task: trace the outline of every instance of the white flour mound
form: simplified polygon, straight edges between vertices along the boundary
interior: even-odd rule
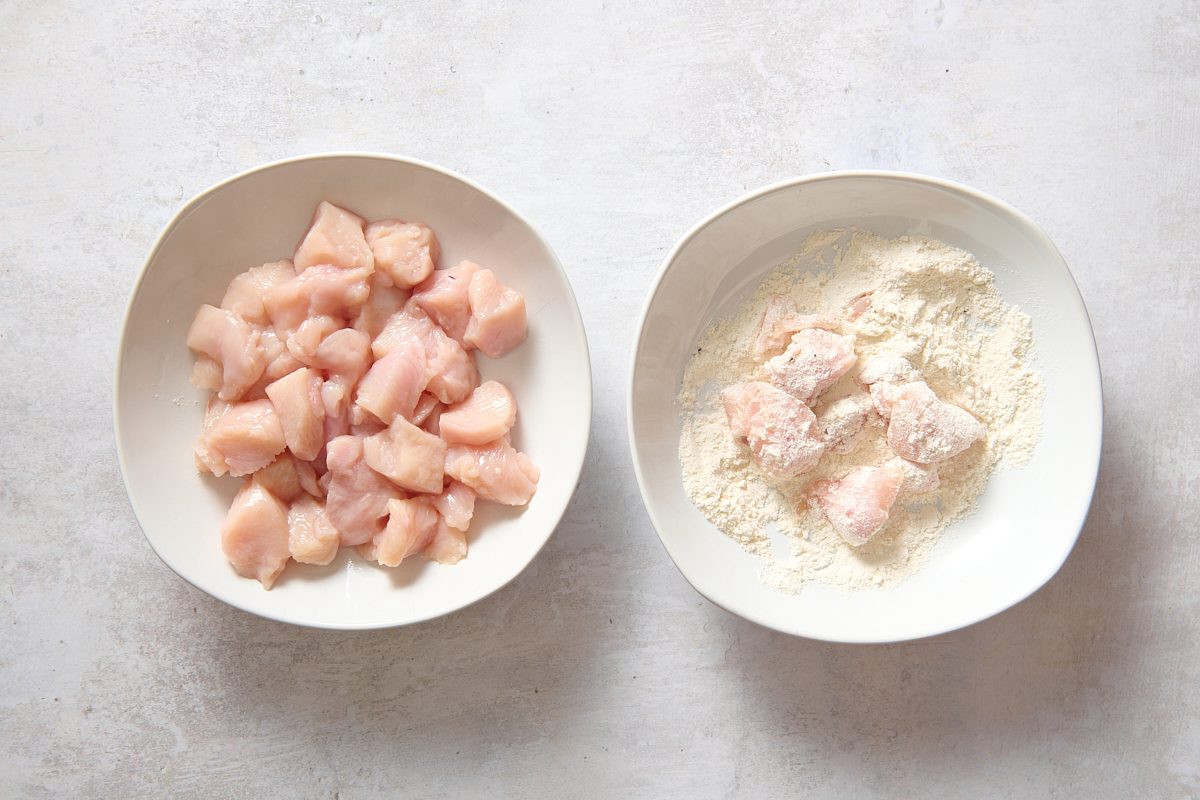
[[[888,240],[863,232],[828,231],[812,235],[793,258],[767,276],[734,316],[717,321],[707,330],[687,368],[679,400],[684,416],[679,448],[685,491],[709,521],[763,559],[762,580],[781,590],[795,593],[812,580],[850,589],[895,584],[919,567],[946,527],[973,511],[993,469],[1000,463],[1019,468],[1029,460],[1041,435],[1042,381],[1032,367],[1033,339],[1030,317],[1003,301],[994,284],[994,275],[968,253],[932,239],[911,236]],[[854,322],[843,322],[843,332],[855,334],[858,358],[895,354],[907,358],[940,397],[968,409],[988,427],[986,440],[939,466],[940,486],[932,492],[900,498],[883,530],[861,548],[849,547],[817,509],[808,509],[802,497],[812,480],[840,478],[859,465],[880,465],[891,456],[881,422],[869,427],[852,453],[826,455],[815,470],[788,481],[772,480],[751,458],[747,447],[732,438],[717,395],[726,385],[763,377],[751,347],[766,303],[775,295],[790,295],[802,313],[839,315],[848,301],[865,291],[873,291],[870,309]],[[819,415],[828,404],[855,391],[851,372],[820,398],[813,410]],[[781,534],[785,547],[772,546],[771,531]]]

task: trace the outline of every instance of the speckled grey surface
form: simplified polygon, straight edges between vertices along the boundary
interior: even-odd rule
[[[0,476],[0,795],[15,797],[376,797],[401,787],[418,796],[1101,797],[1200,797],[1200,574],[1196,309],[1200,296],[1200,16],[1194,3],[908,3],[682,4],[598,3],[509,5],[202,2],[48,2],[0,4],[0,410],[5,418]],[[477,179],[527,214],[555,246],[576,287],[591,339],[596,380],[594,433],[581,488],[552,542],[524,575],[491,599],[447,619],[409,629],[345,634],[287,628],[226,607],[189,587],[159,562],[139,533],[120,484],[111,432],[110,379],[122,310],[142,257],[177,205],[212,182],[268,159],[326,149],[378,149],[433,160]],[[625,372],[641,302],[663,254],[694,220],[749,188],[801,173],[847,167],[901,168],[952,177],[1006,198],[1041,222],[1072,265],[1094,320],[1106,382],[1106,441],[1097,500],[1078,546],[1061,573],[1026,603],[973,628],[917,643],[870,648],[790,640],[730,616],[699,599],[666,558],[640,505],[624,439]]]

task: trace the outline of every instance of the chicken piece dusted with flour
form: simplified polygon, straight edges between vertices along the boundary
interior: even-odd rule
[[[345,269],[364,268],[368,273],[374,269],[373,255],[364,235],[364,220],[351,212],[327,202],[321,202],[315,212],[312,223],[294,257],[295,268],[299,273],[318,265],[327,265]]]
[[[728,387],[721,392],[721,399],[731,431],[735,437],[746,442],[756,462],[771,475],[782,478],[795,476],[814,468],[826,449],[816,425],[816,417],[805,404],[795,397],[765,382],[753,381]]]
[[[889,417],[900,386],[921,380],[920,374],[906,358],[893,355],[883,355],[865,359],[855,377],[856,382],[868,389],[875,410],[884,420]]]
[[[904,470],[898,465],[890,462],[882,467],[866,466],[853,470],[839,480],[815,482],[809,489],[810,501],[819,508],[837,532],[849,544],[856,547],[866,543],[878,533],[886,523],[904,482]]]
[[[840,379],[854,364],[857,359],[854,350],[855,336],[843,335],[819,328],[806,328],[794,334],[786,350],[781,354],[767,361],[765,367],[771,383],[807,404],[811,404],[825,391]]]
[[[756,358],[761,359],[769,355],[778,353],[786,348],[795,333],[808,328],[819,328],[829,330],[836,330],[838,326],[837,320],[823,315],[806,315],[799,312],[795,303],[788,296],[776,295],[771,297],[760,319],[753,345],[753,351]]]
[[[235,498],[221,527],[221,542],[223,551],[236,572],[240,575],[259,580],[265,589],[270,589],[286,565],[291,556],[288,545],[289,532],[286,506],[256,481],[248,478]]]
[[[215,378],[215,367],[219,367],[221,377],[218,395],[223,401],[237,401],[261,376],[266,366],[265,356],[259,345],[260,332],[234,312],[204,304],[199,310],[188,332],[186,342],[190,349],[207,357],[211,361],[206,367],[209,375]],[[210,386],[216,380],[208,380]]]
[[[816,426],[821,439],[825,444],[829,452],[840,454],[850,453],[857,447],[863,432],[874,413],[871,399],[868,394],[858,393],[831,402],[818,414]]]
[[[374,256],[374,263],[377,270],[388,277],[395,287],[405,288],[417,285],[434,271],[440,256],[440,245],[433,231],[422,223],[406,223],[399,220],[390,219],[373,222],[365,228],[365,236]]]
[[[953,457],[964,451],[976,442],[986,438],[987,428],[965,409],[939,399],[925,382],[915,382],[899,387],[893,401],[887,433],[887,443],[897,455],[907,460],[923,464],[937,463]]]

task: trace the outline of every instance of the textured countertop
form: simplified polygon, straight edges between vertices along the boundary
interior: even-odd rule
[[[877,797],[1200,797],[1200,586],[1197,304],[1200,300],[1200,16],[1194,3],[891,3],[630,3],[534,4],[159,2],[48,2],[0,4],[0,412],[4,417],[0,481],[0,795],[7,797],[261,797],[490,796]],[[254,618],[204,596],[162,566],[140,534],[120,483],[112,435],[111,378],[121,313],[141,262],[160,228],[186,198],[232,173],[277,157],[329,149],[388,150],[438,162],[478,180],[528,215],[553,245],[572,278],[590,335],[596,384],[593,436],[581,487],[555,537],[527,571],[494,597],[447,619],[404,629],[359,634],[303,630]],[[1078,546],[1058,576],[1022,605],[972,628],[916,643],[862,648],[801,641],[758,628],[708,604],[676,573],[640,504],[625,441],[625,380],[638,310],[665,251],[701,216],[749,189],[801,173],[853,167],[898,168],[954,178],[1008,199],[1044,226],[1071,264],[1093,318],[1105,376],[1106,440],[1097,498]]]

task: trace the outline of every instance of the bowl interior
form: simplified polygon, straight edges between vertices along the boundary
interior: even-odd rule
[[[1056,572],[1073,545],[1088,509],[1098,467],[1102,420],[1100,376],[1090,324],[1078,291],[1061,256],[1036,226],[1008,206],[966,188],[917,176],[857,173],[821,176],[772,187],[735,204],[693,231],[671,255],[647,305],[634,359],[630,406],[631,444],[645,502],[661,539],[684,576],[705,596],[734,613],[783,632],[836,641],[893,641],[937,634],[986,618],[1032,593]],[[685,495],[677,453],[681,412],[675,401],[685,367],[696,342],[711,321],[734,311],[768,272],[793,254],[812,231],[828,228],[857,228],[888,237],[917,232],[970,251],[993,272],[1002,295],[1032,316],[1038,359],[1046,390],[1043,437],[1029,466],[1018,470],[1001,467],[992,476],[977,513],[949,528],[922,569],[896,587],[848,592],[814,583],[795,596],[775,591],[758,581],[759,561],[709,523]]]
[[[582,465],[590,421],[591,386],[587,347],[580,315],[566,277],[549,247],[523,218],[478,187],[435,167],[383,156],[335,155],[283,161],[236,177],[197,197],[170,223],[150,257],[130,304],[118,358],[116,408],[118,447],[127,488],[139,523],[155,550],[172,569],[204,591],[252,613],[295,623],[329,627],[379,627],[429,619],[468,605],[506,584],[529,563],[552,533],[571,496]],[[394,217],[424,221],[436,231],[443,249],[443,264],[468,259],[485,264],[526,296],[529,341],[500,360],[478,357],[482,377],[500,380],[513,390],[520,411],[513,441],[542,468],[539,490],[527,508],[518,510],[481,502],[469,534],[469,557],[453,567],[412,560],[394,570],[376,567],[345,550],[326,568],[292,563],[271,592],[231,571],[219,547],[219,526],[240,481],[197,474],[191,450],[200,429],[206,396],[189,383],[192,358],[184,343],[187,329],[198,305],[219,302],[230,278],[253,265],[291,255],[322,198],[371,218]]]

